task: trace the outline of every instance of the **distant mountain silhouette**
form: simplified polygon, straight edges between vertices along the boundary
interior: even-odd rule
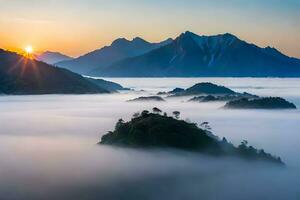
[[[142,55],[122,60],[102,69],[102,71],[95,71],[94,76],[118,76],[122,77],[161,76],[179,76],[187,77],[194,76],[229,76],[242,77],[246,76],[261,77],[271,76],[294,77],[300,77],[300,60],[298,59],[289,57],[270,47],[265,48],[261,48],[253,44],[250,44],[229,33],[212,36],[200,36],[190,32],[185,32],[178,37],[171,43],[160,48],[151,51]]]
[[[7,51],[0,49],[0,94],[74,94],[97,93],[109,93],[109,91],[98,86],[80,75],[69,71],[65,69],[55,67],[42,62],[30,59],[17,54],[12,52]]]
[[[58,62],[65,61],[73,59],[72,57],[62,54],[58,52],[55,52],[48,51],[44,52],[40,54],[35,56],[35,59],[41,61],[42,61],[48,64],[53,64]]]
[[[106,46],[100,49],[91,52],[77,58],[69,61],[65,61],[56,63],[57,66],[69,69],[71,71],[83,74],[97,74],[101,69],[110,65],[113,63],[121,60],[127,58],[141,55],[155,49],[170,43],[173,41],[169,39],[159,43],[149,43],[141,38],[137,37],[130,41],[123,38],[115,40],[110,46]]]

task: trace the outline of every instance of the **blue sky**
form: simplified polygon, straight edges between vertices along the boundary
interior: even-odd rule
[[[51,50],[60,51],[75,56],[111,43],[115,38],[122,37],[130,39],[136,36],[142,37],[150,41],[159,41],[169,37],[175,37],[182,32],[189,30],[198,34],[208,35],[229,32],[234,34],[242,39],[260,46],[273,46],[291,56],[300,57],[300,0],[220,0],[187,0],[183,1],[169,0],[160,1],[155,0],[51,0],[0,0],[0,47],[9,49],[20,48],[31,43],[38,51]]]

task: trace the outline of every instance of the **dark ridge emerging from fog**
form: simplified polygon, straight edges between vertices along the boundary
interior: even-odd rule
[[[77,74],[72,72],[65,69],[55,67],[39,61],[27,58],[12,52],[6,51],[0,49],[0,94],[84,94],[105,93],[109,93],[110,91],[101,87],[98,83],[98,85]]]
[[[172,94],[176,94],[184,91],[184,89],[182,88],[176,88],[171,91],[165,92],[158,92],[157,95],[161,95],[170,94],[171,95]]]
[[[118,90],[122,91],[120,90],[130,90],[130,88],[125,88],[121,85],[117,83],[109,81],[102,79],[94,78],[90,78],[86,77],[87,80],[100,87],[108,91],[113,92],[117,92]]]
[[[190,99],[187,101],[194,102],[205,102],[222,101],[228,101],[237,100],[243,98],[249,99],[247,98],[254,99],[259,98],[259,96],[250,94],[245,92],[243,93],[232,94],[224,95],[209,95],[197,96]]]
[[[244,98],[250,98],[252,99],[259,98],[259,96],[251,94],[246,92],[240,93],[234,91],[224,86],[218,85],[212,83],[206,82],[202,83],[198,83],[186,89],[187,90],[181,89],[177,90],[175,89],[169,92],[166,93],[169,94],[173,94],[169,97],[183,96],[190,95],[197,95],[201,94],[201,96],[196,96],[190,99],[189,101],[201,102],[222,101],[226,101],[239,99]]]
[[[175,97],[184,96],[197,95],[202,94],[199,96],[195,96],[187,101],[194,102],[204,102],[223,101],[227,102],[224,108],[247,109],[296,109],[295,105],[282,98],[278,97],[261,97],[246,92],[240,93],[234,91],[226,87],[207,82],[202,83],[198,83],[186,89],[176,88],[174,90],[167,92],[159,92],[158,95],[170,95],[166,97]]]
[[[166,93],[167,94],[171,94],[171,96],[186,96],[204,94],[225,95],[234,95],[239,94],[226,87],[218,85],[208,82],[201,82],[203,83],[198,83],[186,89],[176,88],[173,90]],[[163,93],[158,93],[161,94],[165,94]]]
[[[276,49],[271,47],[261,48],[254,44],[248,43],[229,33],[211,36],[200,36],[188,31],[183,33],[170,43],[143,54],[134,57],[126,58],[118,61],[114,60],[111,64],[106,67],[90,73],[91,75],[96,76],[125,77],[216,77],[281,77],[300,77],[300,59],[289,57],[283,54]]]
[[[198,83],[191,87],[186,89],[183,93],[185,95],[190,95],[202,93],[207,94],[232,94],[236,93],[232,90],[223,86],[220,86],[212,83],[206,82],[204,83]]]
[[[278,97],[264,97],[266,98],[253,99],[241,98],[243,99],[234,100],[227,102],[224,108],[237,109],[296,109],[296,106],[292,103],[282,98]]]
[[[251,146],[248,146],[247,141],[243,141],[238,147],[235,147],[224,138],[220,140],[209,131],[210,129],[207,122],[202,123],[204,128],[199,128],[196,124],[187,122],[179,119],[180,112],[176,111],[173,112],[175,118],[168,116],[165,112],[163,116],[159,114],[163,111],[157,108],[153,108],[153,114],[146,110],[140,113],[135,113],[133,117],[130,121],[124,122],[121,118],[117,123],[114,130],[102,136],[100,144],[113,145],[124,147],[139,148],[173,148],[216,156],[233,156],[242,158],[247,160],[260,161],[264,161],[282,165],[284,164],[279,157],[275,157],[269,154],[264,152],[264,150],[258,150]]]
[[[140,97],[130,100],[127,101],[130,102],[138,102],[149,101],[153,101],[164,102],[165,101],[162,97],[158,96],[150,96],[146,97]]]

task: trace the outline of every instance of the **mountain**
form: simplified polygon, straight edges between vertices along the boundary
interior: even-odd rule
[[[98,93],[108,93],[110,92],[89,81],[85,78],[75,73],[69,71],[65,69],[55,67],[48,64],[18,55],[18,54],[0,49],[0,93],[3,94],[75,94]]]
[[[139,56],[122,60],[97,72],[97,76],[133,77],[152,76],[180,76],[186,77],[197,76],[228,76],[243,77],[247,76],[262,77],[270,76],[281,77],[300,77],[300,60],[298,59],[289,57],[270,47],[265,48],[261,48],[253,44],[250,44],[229,33],[212,36],[200,36],[190,32],[185,32],[169,44]]]
[[[62,54],[58,52],[55,52],[47,51],[35,56],[35,59],[41,61],[42,61],[48,64],[54,64],[58,62],[65,61],[73,59],[72,57]]]
[[[74,72],[82,74],[87,74],[91,75],[95,74],[103,68],[108,66],[115,62],[119,61],[126,58],[138,56],[165,45],[171,43],[173,40],[169,39],[159,43],[150,43],[138,37],[137,37],[130,41],[124,38],[118,39],[113,42],[110,46],[106,46],[100,49],[91,52],[72,60],[59,62],[55,64],[60,67],[66,68]]]

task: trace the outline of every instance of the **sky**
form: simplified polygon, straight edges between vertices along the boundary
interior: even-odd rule
[[[229,32],[250,43],[254,43],[262,47],[273,46],[287,55],[300,58],[300,0],[183,0],[82,0],[0,0],[0,48],[18,51],[24,48],[28,45],[32,45],[35,51],[58,51],[75,57],[110,44],[114,39],[122,37],[129,39],[139,36],[151,42],[155,42],[170,38],[174,38],[183,32],[188,30],[200,35],[211,35]]]

